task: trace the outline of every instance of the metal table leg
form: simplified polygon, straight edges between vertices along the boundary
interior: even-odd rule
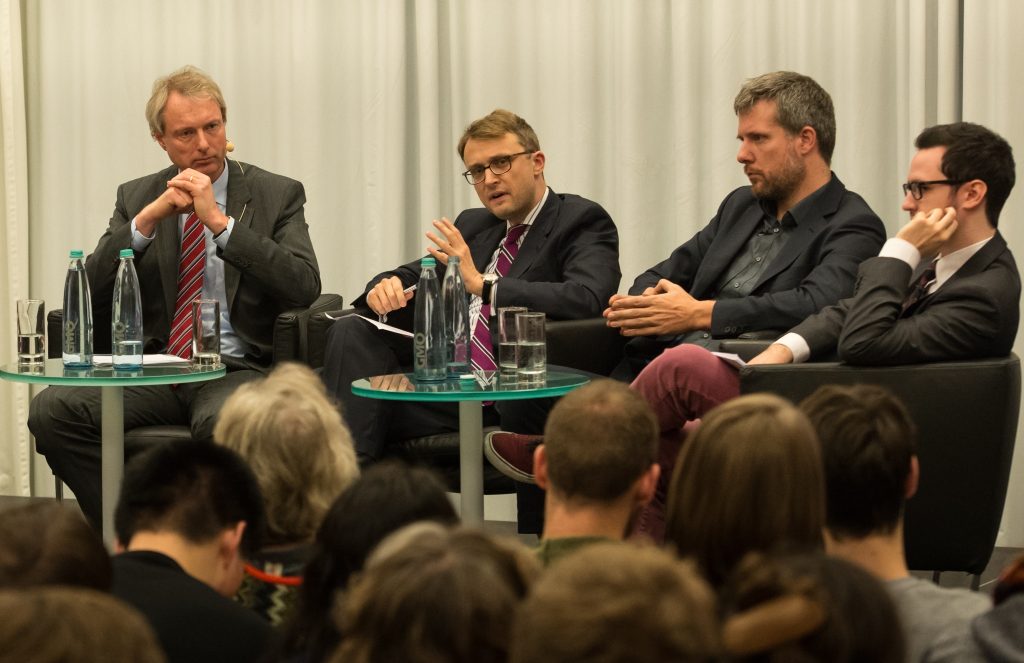
[[[115,538],[113,517],[121,483],[124,464],[124,411],[123,386],[105,386],[101,388],[102,400],[102,438],[101,461],[102,503],[102,518],[103,538],[109,549],[113,549]]]
[[[461,515],[463,523],[471,525],[479,525],[483,523],[483,479],[482,446],[483,429],[482,422],[482,403],[474,401],[459,401],[460,465],[460,493]]]

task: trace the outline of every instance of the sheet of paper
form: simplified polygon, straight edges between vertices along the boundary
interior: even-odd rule
[[[381,330],[391,332],[403,336],[411,338],[414,337],[412,333],[404,330],[381,322],[362,315],[354,314],[355,316],[364,320]]]
[[[743,367],[747,364],[738,355],[734,353],[712,352],[713,355],[721,359],[732,366],[738,369]]]
[[[143,365],[159,365],[186,364],[190,363],[190,360],[175,355],[163,354],[144,354],[143,359]],[[105,366],[109,366],[113,364],[112,355],[102,355],[96,354],[93,358],[94,365]]]

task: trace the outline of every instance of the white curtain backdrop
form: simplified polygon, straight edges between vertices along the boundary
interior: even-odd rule
[[[577,193],[602,203],[619,225],[624,292],[635,276],[705,225],[726,192],[746,182],[736,161],[734,95],[745,78],[776,69],[793,69],[813,76],[834,96],[839,132],[833,166],[847,186],[863,195],[893,231],[903,223],[900,191],[916,134],[924,125],[960,119],[960,2],[956,0],[644,0],[341,0],[180,0],[172,6],[135,0],[55,0],[44,3],[26,2],[24,21],[32,294],[59,303],[68,249],[92,250],[109,217],[117,184],[163,167],[167,158],[148,136],[142,111],[153,79],[188,62],[203,67],[219,81],[228,100],[228,133],[237,145],[234,157],[301,180],[307,188],[307,215],[326,290],[354,298],[374,273],[423,254],[429,220],[480,204],[462,178],[455,145],[466,123],[500,106],[516,111],[534,125],[548,158],[547,179],[554,190]],[[1005,79],[991,70],[983,93],[993,94]],[[1007,76],[1013,73],[1008,37],[1001,60]],[[967,22],[987,47],[989,27]],[[39,460],[36,473],[39,489],[48,473]],[[15,469],[0,452],[0,473]],[[20,419],[8,423],[7,432],[20,430]]]
[[[1016,40],[1021,38],[1015,29],[1024,24],[1024,5],[1016,0],[966,0],[964,12],[964,66],[963,105],[964,119],[984,124],[1003,135],[1014,148],[1017,165],[1017,185],[1001,215],[999,228],[1014,251],[1019,265],[1024,263],[1024,126],[1021,121],[1021,110],[1024,106],[1024,58],[1016,48]],[[1003,519],[1003,526],[998,545],[1024,546],[1024,430],[1019,426],[1013,469]],[[1024,349],[1018,337],[1016,353],[1024,356]]]
[[[7,312],[0,317],[0,361],[6,364],[16,361],[15,340],[16,334],[15,299],[29,297],[29,213],[26,126],[20,3],[16,0],[0,0],[0,255],[4,256],[0,276],[0,311]],[[0,494],[26,495],[30,493],[30,454],[29,435],[24,424],[28,409],[28,386],[0,382]]]

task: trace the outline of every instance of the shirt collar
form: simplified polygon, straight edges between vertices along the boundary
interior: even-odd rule
[[[797,226],[808,218],[821,198],[825,197],[825,192],[836,179],[834,173],[830,175],[829,181],[801,200],[786,213],[779,222],[784,226]],[[777,208],[776,200],[759,200],[759,204],[763,212],[774,220],[776,216]]]
[[[936,273],[934,290],[935,290],[956,273],[964,264],[987,244],[993,238],[989,237],[976,243],[957,250],[947,255],[939,256],[935,265]]]

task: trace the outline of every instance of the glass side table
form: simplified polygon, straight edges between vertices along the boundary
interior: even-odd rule
[[[102,436],[101,457],[102,517],[103,539],[110,548],[114,543],[113,516],[123,473],[124,459],[124,411],[123,388],[127,386],[163,385],[207,381],[223,377],[227,371],[223,365],[208,367],[194,367],[189,363],[145,365],[140,369],[115,371],[111,366],[98,366],[87,369],[75,369],[65,368],[61,359],[49,359],[39,365],[8,364],[0,367],[0,379],[23,383],[85,387],[99,387],[101,391],[102,415],[101,426]]]
[[[482,407],[484,402],[552,397],[563,395],[589,382],[591,378],[585,374],[561,369],[548,371],[544,383],[528,384],[503,382],[494,372],[484,372],[469,380],[452,379],[435,382],[417,382],[411,373],[403,373],[378,376],[357,380],[352,383],[352,393],[363,397],[386,400],[426,402],[459,402],[460,471],[460,493],[461,515],[464,522],[475,525],[483,523],[482,420]]]

